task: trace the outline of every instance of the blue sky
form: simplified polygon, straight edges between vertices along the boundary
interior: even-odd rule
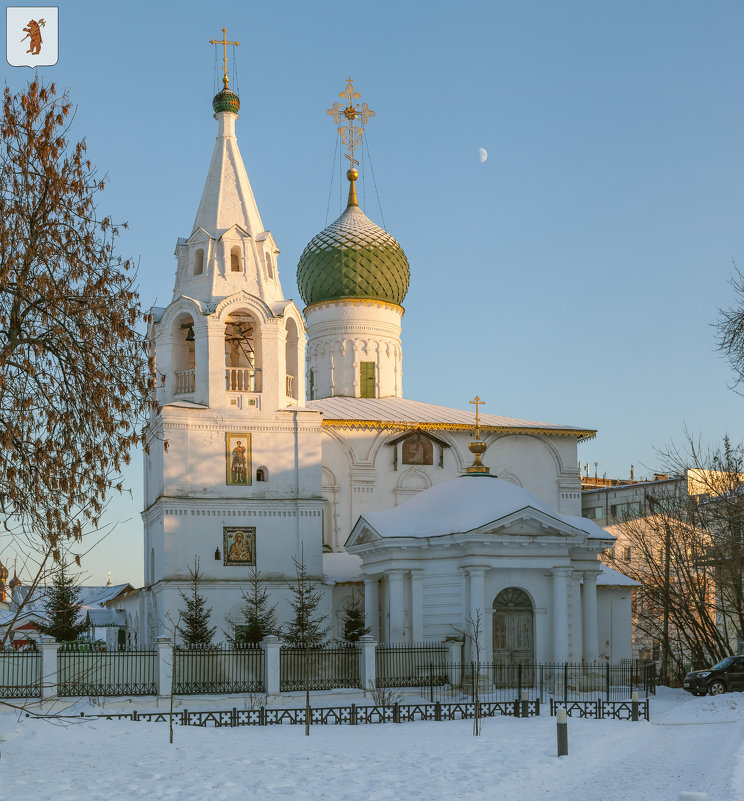
[[[462,408],[478,392],[491,413],[599,429],[598,438],[579,447],[580,458],[609,476],[646,475],[658,467],[655,448],[681,439],[684,426],[713,442],[726,433],[741,441],[743,399],[729,389],[730,370],[714,349],[716,309],[734,301],[727,282],[733,259],[744,267],[744,181],[741,35],[744,28],[744,5],[733,2],[465,2],[455,3],[120,3],[66,2],[60,4],[60,60],[39,73],[69,90],[77,109],[72,135],[87,138],[89,156],[109,180],[100,208],[129,223],[120,251],[138,260],[143,305],[171,300],[176,238],[190,234],[215,139],[211,102],[218,77],[210,38],[220,38],[223,25],[241,44],[231,85],[241,96],[238,140],[263,219],[280,246],[279,268],[285,296],[298,300],[294,269],[306,242],[325,225],[330,187],[330,220],[339,214],[338,164],[331,188],[335,130],[325,111],[337,98],[348,74],[376,114],[368,126],[368,141],[386,227],[403,244],[413,276],[404,319],[404,392],[407,397]],[[112,504],[111,518],[126,521],[86,559],[89,582],[142,582],[140,460],[129,478],[134,498]],[[369,216],[382,222],[367,162],[359,195]],[[33,71],[4,65],[5,82],[20,90]],[[485,164],[478,160],[478,147],[489,150]]]

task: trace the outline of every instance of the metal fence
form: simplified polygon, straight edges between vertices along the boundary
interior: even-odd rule
[[[238,647],[227,646],[175,648],[173,668],[173,694],[237,693],[256,693],[265,691],[264,662],[264,654],[262,648],[255,646]]]
[[[648,663],[630,663],[613,665],[607,663],[587,664],[527,664],[514,666],[499,664],[481,664],[477,670],[473,663],[461,665],[451,663],[445,667],[446,681],[432,681],[425,690],[430,701],[448,701],[475,700],[476,688],[479,701],[508,701],[525,697],[530,700],[537,699],[544,703],[551,698],[563,701],[601,699],[607,702],[629,700],[634,692],[646,697],[655,692],[655,665]]]
[[[353,646],[333,648],[313,648],[309,649],[286,647],[280,648],[280,692],[305,690],[305,676],[311,690],[323,690],[339,688],[361,688],[359,649]]]
[[[0,653],[0,698],[24,698],[39,697],[41,693],[41,679],[40,674],[41,668],[40,655],[37,651],[16,652],[12,650],[5,650]]]
[[[376,647],[376,686],[382,688],[436,686],[448,684],[447,647],[436,643],[422,643],[410,645],[385,645]]]
[[[111,651],[86,643],[66,643],[61,645],[57,653],[57,695],[62,696],[80,696],[157,695],[157,655],[155,651]]]

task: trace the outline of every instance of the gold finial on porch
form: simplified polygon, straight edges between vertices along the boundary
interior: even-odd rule
[[[475,424],[474,440],[468,446],[469,450],[474,454],[474,461],[472,465],[466,469],[466,474],[487,474],[490,472],[488,467],[482,464],[481,456],[487,449],[487,444],[480,439],[480,429],[479,406],[485,403],[476,395],[474,400],[468,402],[475,405]]]

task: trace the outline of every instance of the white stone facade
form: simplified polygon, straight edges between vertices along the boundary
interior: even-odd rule
[[[356,397],[402,397],[402,351],[400,338],[403,309],[395,304],[363,299],[328,301],[308,307],[305,311],[308,329],[307,374],[308,400],[337,396]],[[362,363],[371,364],[371,380],[364,382]]]

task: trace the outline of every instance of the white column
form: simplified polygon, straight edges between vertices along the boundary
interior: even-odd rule
[[[552,569],[553,583],[553,602],[552,606],[553,632],[553,661],[558,662],[566,662],[568,658],[568,580],[572,571],[570,567],[557,567]]]
[[[172,694],[173,686],[173,665],[174,651],[172,639],[168,636],[161,636],[155,637],[158,657],[158,695],[162,697],[167,697]]]
[[[59,643],[51,637],[45,636],[39,640],[39,644],[41,652],[40,674],[41,678],[41,694],[42,700],[53,698],[57,695],[58,689],[58,667],[57,655]]]
[[[403,587],[403,572],[400,570],[391,570],[387,572],[388,580],[388,591],[390,622],[390,643],[403,643],[403,637],[404,610]]]
[[[264,652],[264,672],[265,690],[268,695],[278,695],[280,691],[280,648],[281,644],[279,638],[274,635],[268,635],[263,640],[261,644]]]
[[[376,649],[377,643],[373,637],[369,635],[364,635],[359,639],[360,669],[361,684],[365,693],[375,688],[376,674]]]
[[[593,571],[584,571],[583,576],[582,601],[583,623],[583,656],[584,662],[595,662],[598,658],[598,630],[597,607],[597,594],[596,587],[597,573]]]
[[[370,628],[370,635],[374,640],[379,640],[379,632],[378,628],[379,620],[378,575],[364,575],[364,596],[365,626]]]
[[[467,647],[470,657],[475,663],[476,655],[474,637],[475,633],[474,628],[480,613],[481,634],[480,639],[481,650],[480,659],[484,660],[483,645],[483,631],[485,620],[484,591],[484,580],[486,568],[482,567],[468,567],[470,604],[469,615],[470,621],[466,623],[466,634],[471,638]]]
[[[422,642],[424,638],[423,629],[423,570],[411,570],[411,619],[412,641],[414,643]]]

